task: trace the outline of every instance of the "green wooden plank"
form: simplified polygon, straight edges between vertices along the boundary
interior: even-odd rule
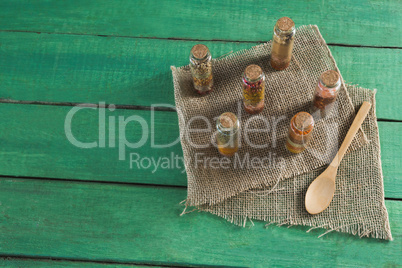
[[[2,42],[0,53],[0,98],[7,98],[17,100],[27,100],[61,102],[83,102],[96,103],[103,100],[107,103],[149,106],[153,104],[164,103],[174,105],[174,98],[172,76],[170,66],[188,64],[189,51],[196,42],[119,38],[106,38],[90,36],[78,36],[20,33],[0,33],[0,38]],[[218,42],[208,42],[214,52],[215,57],[234,51],[251,47],[250,44]]]
[[[177,263],[183,265],[223,265],[255,267],[280,266],[311,266],[312,262],[324,267],[336,265],[343,267],[370,266],[377,267],[402,265],[401,251],[402,245],[402,201],[386,201],[394,240],[390,242],[366,238],[360,239],[351,235],[332,232],[320,239],[316,238],[324,230],[315,230],[309,233],[304,232],[309,228],[301,227],[286,228],[273,226],[265,230],[262,222],[256,222],[254,228],[241,228],[208,213],[191,213],[181,217],[179,215],[183,207],[178,203],[186,197],[186,189],[167,187],[158,188],[154,187],[36,180],[13,179],[1,178],[0,183],[0,211],[1,215],[0,228],[1,254],[9,254],[83,259],[102,261],[143,262],[159,264]]]
[[[2,114],[0,138],[2,148],[0,154],[0,175],[43,177],[70,179],[129,182],[175,185],[186,185],[186,176],[183,162],[173,160],[177,155],[182,156],[181,146],[179,140],[173,147],[161,148],[152,148],[152,133],[155,133],[155,144],[158,145],[171,143],[178,139],[179,134],[177,113],[173,112],[154,112],[154,130],[152,130],[150,111],[127,110],[117,109],[113,112],[103,109],[85,108],[76,112],[71,119],[71,128],[72,134],[77,141],[85,143],[97,142],[97,148],[83,148],[72,144],[67,138],[65,130],[65,122],[66,118],[73,107],[36,105],[0,104],[0,114]],[[133,115],[141,117],[148,126],[143,129],[140,123],[134,121],[126,125],[126,140],[133,143],[141,142],[143,135],[146,140],[145,144],[136,149],[120,146],[120,135],[125,133],[118,128],[119,117],[126,119]],[[99,134],[99,110],[106,112],[105,140]],[[170,165],[158,168],[153,164],[152,159],[158,162],[160,157],[168,157]],[[109,139],[109,130],[111,125],[115,126],[114,137],[115,147],[110,146]],[[140,158],[138,163],[134,162],[130,168],[130,156],[132,152],[134,160]],[[109,117],[114,117],[116,124],[109,124]],[[123,152],[124,160],[119,160],[120,152]],[[105,146],[100,148],[103,139]]]
[[[115,117],[115,148],[109,146],[109,121],[106,122],[105,148],[100,148],[98,123],[100,110],[87,108],[77,111],[72,120],[72,133],[77,140],[83,142],[98,142],[98,147],[85,149],[74,146],[66,137],[64,125],[66,117],[73,107],[38,105],[6,104],[0,104],[1,124],[0,140],[2,147],[0,151],[0,175],[42,177],[68,179],[106,181],[186,186],[187,182],[182,160],[176,160],[176,157],[182,157],[182,151],[179,141],[175,146],[164,148],[152,148],[152,133],[154,133],[154,144],[159,145],[168,144],[176,141],[179,135],[177,114],[173,112],[154,112],[154,119],[155,123],[152,131],[151,119],[152,115],[151,111],[126,110],[120,109],[113,111],[100,109],[105,112],[105,118]],[[395,148],[401,147],[401,139],[394,133],[402,133],[402,123],[396,122],[380,122],[380,133],[386,197],[395,198],[402,198],[402,187],[401,156]],[[146,143],[138,149],[126,148],[125,155],[127,160],[119,160],[119,149],[125,146],[119,147],[119,133],[117,125],[120,116],[125,119],[133,115],[140,116],[147,123]],[[130,122],[126,128],[126,136],[128,141],[136,143],[142,138],[143,130],[138,122]],[[129,154],[133,153],[133,160],[139,160],[131,165],[131,169]],[[162,165],[168,157],[170,165]]]
[[[331,51],[335,59],[345,81],[358,85],[365,88],[377,89],[376,100],[376,109],[378,118],[387,119],[402,120],[402,111],[401,98],[398,98],[399,94],[398,83],[393,79],[398,79],[402,71],[402,55],[401,50],[389,49],[361,48],[330,47]],[[388,74],[394,78],[384,76],[383,70]]]
[[[154,267],[156,268],[160,266],[148,266],[129,264],[119,264],[117,263],[111,264],[95,262],[89,262],[91,261],[86,262],[74,260],[70,261],[62,260],[64,261],[51,259],[47,260],[41,259],[6,257],[8,258],[0,258],[0,267],[16,267],[20,268],[27,267],[36,267],[40,268],[45,267],[83,267],[81,268],[98,267],[106,268],[115,267],[136,267],[145,268]]]
[[[173,86],[170,65],[180,66],[188,63],[188,54],[190,49],[196,42],[185,41],[120,38],[107,38],[92,36],[79,36],[0,32],[1,47],[0,52],[0,98],[31,101],[68,102],[83,102],[96,103],[103,100],[107,103],[147,106],[164,103],[174,105]],[[377,110],[379,118],[402,120],[402,107],[394,96],[399,94],[399,76],[402,71],[402,57],[400,50],[367,48],[335,47],[331,46],[331,50],[346,81],[360,84],[365,87],[378,89],[377,100],[378,106]],[[206,42],[215,57],[250,47],[256,44],[250,44],[231,42]]]
[[[402,123],[378,122],[379,128],[380,139],[381,153],[381,162],[383,171],[384,179],[384,187],[386,192],[386,196],[397,198],[402,198],[402,157],[399,157],[400,153],[398,152],[402,145],[400,133],[402,133]]]
[[[229,2],[214,0],[206,2],[200,1],[141,1],[129,1],[125,0],[115,1],[68,1],[13,1],[9,0],[0,2],[0,25],[2,30],[11,30],[58,33],[68,33],[171,38],[187,38],[207,40],[231,40],[254,41],[269,40],[272,35],[272,29],[277,19],[283,16],[288,16],[294,19],[296,25],[311,24],[317,24],[322,30],[324,36],[328,42],[350,44],[382,46],[400,46],[402,40],[399,32],[402,25],[402,17],[400,12],[402,5],[400,1],[376,1],[360,0],[351,2],[339,0],[328,2],[324,2],[319,0],[286,2],[278,0],[268,1],[233,1]]]

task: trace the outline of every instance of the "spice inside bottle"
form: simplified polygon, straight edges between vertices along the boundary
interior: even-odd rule
[[[305,112],[299,112],[291,119],[288,136],[286,142],[286,146],[289,151],[293,153],[299,153],[305,150],[312,135],[312,131],[314,127],[314,119],[309,113]]]
[[[239,136],[238,132],[239,128],[239,121],[233,113],[229,112],[225,112],[218,117],[216,124],[217,130],[217,134],[216,138],[218,149],[221,154],[225,156],[232,156],[238,151],[239,143]]]
[[[210,53],[208,47],[202,44],[197,44],[191,49],[190,56],[190,69],[192,74],[194,87],[196,91],[200,94],[206,94],[210,92],[213,87],[212,64],[212,58]]]
[[[314,96],[313,101],[314,110],[321,109],[319,110],[330,109],[329,105],[333,103],[336,99],[341,85],[341,81],[340,76],[337,72],[333,70],[329,70],[321,74],[317,84]]]
[[[294,42],[294,38],[296,30],[295,28],[295,24],[291,18],[285,17],[281,17],[276,23],[274,29],[272,47],[271,56],[271,60],[270,62],[272,67],[277,70],[281,70],[285,69],[289,66],[291,59]]]
[[[259,113],[263,110],[264,106],[265,82],[265,76],[260,66],[252,64],[246,68],[242,78],[243,86],[243,101],[246,112],[250,114],[254,114]]]

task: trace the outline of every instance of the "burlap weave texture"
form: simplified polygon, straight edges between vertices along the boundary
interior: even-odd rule
[[[363,101],[367,101],[373,104],[372,108],[362,126],[370,143],[352,152],[346,154],[338,170],[335,195],[329,207],[323,212],[317,215],[311,215],[306,212],[304,205],[304,199],[308,186],[318,175],[324,171],[325,167],[314,171],[285,180],[274,186],[246,191],[213,206],[203,205],[200,209],[220,216],[238,225],[246,226],[247,219],[265,220],[268,224],[303,225],[313,227],[309,229],[322,228],[329,230],[320,235],[333,231],[345,232],[357,235],[392,240],[387,210],[385,206],[383,180],[381,165],[380,146],[377,121],[375,110],[375,92],[371,90],[360,88],[356,86],[347,86],[354,105],[359,108]]]
[[[323,119],[317,120],[309,149],[300,154],[292,154],[286,150],[284,145],[291,117],[299,111],[310,111],[313,94],[319,75],[326,70],[334,70],[339,71],[331,54],[316,26],[303,26],[297,29],[292,60],[290,66],[282,71],[276,71],[270,67],[269,58],[271,47],[270,42],[231,54],[226,57],[214,61],[214,91],[206,96],[198,96],[193,88],[191,74],[188,66],[178,68],[172,67],[176,106],[178,114],[182,145],[188,179],[188,188],[187,205],[213,205],[250,189],[266,186],[271,186],[276,182],[318,169],[329,162],[339,147],[355,115],[355,111],[343,81],[335,106],[330,114]],[[211,145],[211,139],[214,135],[215,118],[224,112],[235,112],[241,123],[241,129],[265,129],[265,132],[256,132],[241,136],[241,146],[237,155],[230,159],[232,167],[227,169],[215,168],[203,161],[219,156],[217,149]],[[265,108],[259,116],[245,114],[241,105],[242,94],[241,79],[242,72],[250,64],[259,64],[266,75]],[[248,157],[269,158],[263,167],[258,168],[236,165]],[[364,134],[360,130],[354,140],[350,150],[355,150],[368,142]],[[189,132],[188,128],[209,129],[203,132]],[[194,145],[208,145],[201,148]]]

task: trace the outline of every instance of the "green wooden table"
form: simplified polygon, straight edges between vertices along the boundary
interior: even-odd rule
[[[234,1],[229,4],[222,1],[104,1],[22,1],[1,0],[0,5],[0,143],[0,266],[20,267],[67,266],[79,267],[152,266],[311,266],[402,266],[402,156],[401,151],[402,113],[400,81],[402,70],[401,39],[402,17],[402,2],[378,0],[334,1]],[[186,198],[186,176],[182,167],[159,169],[130,167],[128,159],[119,161],[119,128],[109,131],[114,119],[117,126],[119,118],[137,115],[144,119],[143,125],[134,122],[126,125],[126,137],[131,142],[139,141],[146,134],[146,144],[136,149],[127,149],[126,153],[134,152],[144,158],[182,156],[180,144],[167,148],[152,148],[152,144],[165,144],[176,140],[179,134],[177,115],[174,110],[173,85],[169,65],[187,65],[190,48],[197,43],[205,43],[216,57],[270,40],[274,21],[285,15],[293,18],[297,25],[317,24],[329,46],[346,81],[377,90],[377,111],[382,151],[385,194],[394,241],[388,242],[333,232],[317,240],[318,232],[306,233],[307,227],[270,227],[266,230],[260,221],[252,228],[240,228],[218,217],[205,213],[192,213],[179,217],[183,207],[179,203]],[[66,119],[76,104],[87,106],[73,115],[71,130],[75,138],[93,148],[82,149],[71,144],[65,133]],[[98,125],[99,118],[106,118],[105,133]],[[105,104],[116,104],[114,110],[101,108]]]

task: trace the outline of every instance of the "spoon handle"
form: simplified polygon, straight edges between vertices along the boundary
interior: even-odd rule
[[[362,105],[357,114],[349,130],[348,131],[346,136],[338,152],[333,160],[330,165],[331,166],[337,168],[339,165],[343,157],[350,145],[355,135],[359,129],[367,115],[371,107],[370,103],[365,101]]]

